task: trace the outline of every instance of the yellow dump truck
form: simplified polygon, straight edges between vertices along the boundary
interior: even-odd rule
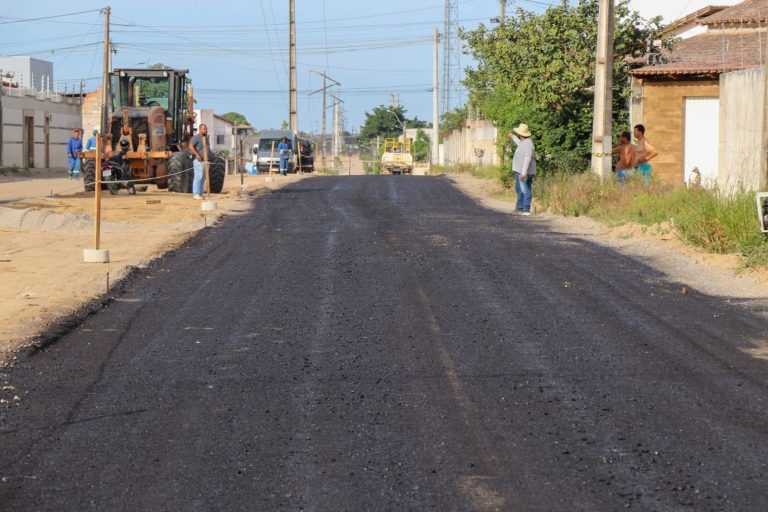
[[[381,174],[411,174],[413,167],[413,156],[411,153],[411,139],[407,139],[403,142],[395,138],[387,138],[385,141],[384,152],[381,158]]]

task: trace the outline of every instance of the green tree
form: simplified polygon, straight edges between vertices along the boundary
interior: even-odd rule
[[[478,63],[477,68],[468,70],[464,83],[468,87],[470,101],[486,118],[495,122],[505,142],[508,130],[522,122],[527,123],[533,132],[542,170],[563,169],[580,171],[588,168],[591,148],[595,57],[599,0],[581,0],[573,7],[563,0],[560,4],[538,15],[520,8],[506,22],[492,29],[482,25],[475,30],[461,33],[470,53]],[[658,30],[660,19],[646,21],[629,8],[628,0],[618,0],[616,8],[614,64],[613,119],[615,129],[624,129],[628,123],[627,101],[630,91],[625,56],[643,56],[647,43]]]
[[[460,128],[468,115],[468,110],[466,106],[462,106],[444,114],[441,119],[440,128],[440,132],[449,132]]]
[[[415,161],[420,162],[425,162],[429,159],[430,147],[430,140],[425,131],[421,128],[417,130],[416,137],[412,147],[412,153]]]
[[[222,115],[223,118],[234,124],[249,125],[250,124],[245,116],[239,113],[235,112],[229,112]]]

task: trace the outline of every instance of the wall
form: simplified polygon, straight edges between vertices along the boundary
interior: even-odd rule
[[[33,134],[34,152],[32,164],[35,168],[46,167],[46,146],[45,141],[46,117],[48,117],[48,129],[49,141],[48,146],[49,168],[66,168],[66,145],[75,127],[81,127],[81,108],[78,99],[51,94],[40,93],[30,89],[13,89],[3,88],[2,104],[3,110],[3,165],[7,167],[16,166],[20,168],[25,167],[24,141],[24,117],[33,117]]]
[[[101,92],[101,87],[99,87],[95,90],[84,95],[84,100],[82,108],[82,125],[85,130],[87,135],[86,140],[91,136],[92,129],[95,127],[99,127],[101,123],[101,107],[102,103]]]
[[[476,165],[495,165],[499,163],[499,159],[496,153],[496,140],[498,135],[496,127],[489,121],[478,119],[467,119],[461,129],[453,131],[444,137],[441,154],[442,158],[441,165],[467,164]],[[475,149],[482,149],[484,153],[482,158],[476,156]]]
[[[654,82],[646,80],[642,82],[642,117],[646,130],[646,138],[657,148],[659,155],[652,162],[655,175],[664,183],[684,184],[683,164],[684,160],[684,98],[689,97],[719,97],[719,84],[717,80],[697,81],[665,81]]]
[[[723,74],[720,78],[720,144],[718,185],[721,190],[730,191],[742,187],[755,190],[765,190],[768,184],[764,145],[765,101],[765,68],[761,67]]]

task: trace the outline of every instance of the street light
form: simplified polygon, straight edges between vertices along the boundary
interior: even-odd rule
[[[399,117],[396,112],[390,109],[387,109],[387,111],[393,114],[403,131],[403,142],[405,145],[406,139],[406,129],[407,121],[401,121]]]

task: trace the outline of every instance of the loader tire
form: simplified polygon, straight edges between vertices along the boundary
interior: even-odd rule
[[[167,171],[169,176],[167,179],[169,192],[190,193],[192,192],[193,173],[192,168],[192,158],[190,153],[181,151],[172,154],[168,162]]]
[[[209,165],[210,192],[218,194],[222,192],[225,178],[225,163],[224,158],[219,154],[217,153],[213,155]]]
[[[95,159],[85,159],[82,168],[83,171],[84,189],[87,192],[91,192],[95,191],[95,181],[96,177],[95,172]]]

